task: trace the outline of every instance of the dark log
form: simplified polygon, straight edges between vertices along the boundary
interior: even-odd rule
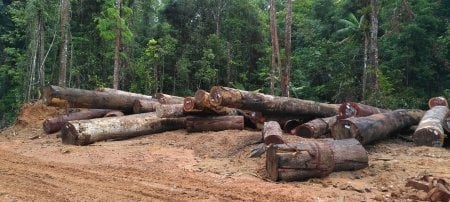
[[[311,138],[330,137],[331,129],[331,128],[336,122],[337,118],[338,117],[334,116],[332,117],[322,118],[318,118],[298,126],[290,132],[292,133],[290,134],[296,135],[307,138]]]
[[[154,96],[154,98],[158,100],[161,104],[183,104],[185,98],[176,96],[160,93],[156,93]]]
[[[154,98],[152,96],[135,93],[119,90],[111,88],[101,87],[100,88],[96,88],[96,91],[100,92],[104,92],[112,94],[121,95],[129,97],[135,97],[136,99],[151,100]]]
[[[448,108],[448,103],[445,97],[439,96],[441,97],[434,97],[429,99],[428,103],[429,109],[433,108],[435,106],[447,106]]]
[[[354,170],[364,168],[368,166],[368,157],[367,153],[360,143],[354,139],[347,139],[344,140],[309,141],[283,144],[274,144],[269,147],[266,153],[266,168],[269,178],[274,181],[282,180],[285,181],[300,181],[315,177],[324,177],[328,175],[333,171]]]
[[[238,113],[236,109],[220,106],[216,106],[211,104],[211,100],[210,95],[209,93],[203,90],[200,89],[196,91],[195,96],[195,105],[200,109],[205,110],[207,109],[214,112],[219,115],[237,115]]]
[[[273,96],[260,93],[253,92],[218,86],[212,87],[210,92],[211,96],[211,104],[217,106],[224,106],[234,108],[256,111],[262,112],[264,115],[270,114],[293,115],[297,116],[310,115],[320,117],[327,117],[337,115],[338,111],[338,107],[336,105],[316,102],[312,101],[293,98]]]
[[[397,110],[395,111],[378,114],[374,114],[370,116],[364,117],[352,117],[345,119],[337,120],[331,131],[332,135],[335,139],[340,139],[355,138],[360,141],[363,145],[368,144],[374,141],[384,139],[391,133],[406,127],[409,127],[418,123],[423,116],[424,112],[420,110]]]
[[[124,116],[124,113],[120,111],[116,110],[112,111],[111,111],[104,115],[106,116],[103,117],[115,117]]]
[[[160,104],[157,100],[146,100],[138,99],[134,101],[133,106],[133,113],[136,114],[143,113],[152,112],[156,111],[157,106],[161,105]]]
[[[282,128],[285,133],[291,133],[292,130],[302,124],[302,122],[300,120],[296,119],[290,119],[286,121],[285,121]]]
[[[102,118],[86,120],[70,121],[65,124],[62,130],[62,141],[64,144],[83,145],[87,145],[96,142],[111,139],[123,139],[152,134],[167,131],[175,130],[185,128],[185,118],[157,118],[153,112],[149,113],[146,113],[126,116]]]
[[[244,120],[243,116],[227,116],[205,117],[195,117],[191,116],[186,118],[186,128],[187,132],[196,132],[211,131],[234,130],[243,130],[244,128]]]
[[[184,108],[184,105],[182,104],[162,104],[156,107],[156,113],[157,117],[162,118],[168,118],[181,117],[185,116],[183,108]]]
[[[389,112],[390,110],[383,109],[371,106],[353,102],[345,102],[340,105],[339,110],[339,114],[338,119],[343,119],[354,116],[359,117],[368,116],[374,114]]]
[[[71,113],[67,115],[63,115],[47,119],[43,122],[43,129],[47,134],[59,131],[67,121],[78,120],[97,118],[105,116],[107,113],[112,111],[113,110],[105,109],[91,109],[89,110]]]
[[[272,121],[268,121],[270,122],[265,122],[264,125],[262,132],[262,136],[265,144],[267,145],[274,144],[283,144],[284,142],[282,138],[282,133],[283,133],[280,126],[278,122]]]
[[[450,110],[446,115],[443,122],[443,127],[446,132],[446,133],[450,135]]]
[[[447,106],[435,106],[427,111],[420,122],[416,130],[413,135],[413,139],[416,145],[422,145],[429,146],[442,147],[446,136],[443,129],[443,122],[445,117],[449,110]]]
[[[137,97],[133,96],[128,96],[112,93],[86,90],[70,88],[66,88],[55,86],[47,86],[42,89],[43,93],[44,104],[50,102],[53,98],[57,98],[67,100],[69,104],[69,107],[92,108],[95,109],[115,109],[123,111],[126,113],[132,112],[133,108],[133,104]]]

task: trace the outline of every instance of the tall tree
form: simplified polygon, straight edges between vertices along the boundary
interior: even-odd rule
[[[61,86],[66,87],[67,71],[68,56],[69,32],[70,28],[69,9],[70,4],[69,0],[61,0],[60,17],[60,32],[61,42],[59,50],[59,74],[58,85]]]
[[[270,8],[270,29],[272,53],[271,62],[270,83],[270,92],[273,96],[275,93],[275,79],[276,71],[281,69],[280,68],[280,59],[279,44],[277,28],[276,15],[276,4],[275,0],[269,0]]]
[[[115,32],[114,61],[113,83],[113,88],[116,89],[120,88],[119,87],[120,73],[120,66],[121,64],[120,55],[122,43],[122,31],[120,27],[121,26],[116,26]],[[122,0],[116,0],[116,8],[118,13],[118,17],[116,18],[117,24],[119,24],[121,19],[120,19],[122,11],[122,4],[123,4]]]
[[[286,10],[285,31],[285,64],[281,72],[281,90],[282,96],[290,97],[290,88],[291,56],[291,38],[292,16],[292,0],[287,0],[286,3]]]
[[[378,79],[378,75],[377,77],[379,63],[378,58],[378,16],[377,11],[378,7],[377,4],[377,0],[370,0],[370,7],[371,11],[370,18],[370,24],[369,51],[368,60],[369,64],[369,68],[367,72],[367,82],[368,86],[367,86],[370,91],[368,92],[368,96],[372,96],[372,98],[377,98],[379,92]]]

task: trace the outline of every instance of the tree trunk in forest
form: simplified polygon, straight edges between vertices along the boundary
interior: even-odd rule
[[[332,128],[332,136],[336,139],[340,139],[355,138],[361,142],[361,144],[365,145],[373,142],[379,140],[386,138],[390,133],[394,132],[403,128],[409,127],[418,123],[423,116],[424,112],[420,110],[395,110],[395,111],[378,114],[373,115],[364,117],[352,117],[345,119],[337,120],[335,124]]]
[[[232,82],[231,78],[232,78],[231,64],[232,62],[231,48],[231,43],[227,41],[227,70],[226,85],[230,85]]]
[[[39,86],[40,88],[44,87],[45,83],[45,74],[44,55],[45,50],[44,48],[45,44],[44,43],[45,36],[44,23],[44,17],[42,11],[40,11],[38,17],[38,38],[37,36],[38,44],[38,48],[37,46],[38,52],[38,60],[37,65],[39,65]]]
[[[183,108],[184,108],[184,104],[161,104],[156,107],[156,111],[157,117],[162,118],[170,118],[181,117],[185,116]]]
[[[243,130],[244,128],[244,120],[243,116],[227,116],[205,117],[195,117],[191,116],[193,117],[187,117],[186,120],[186,128],[187,132],[196,132],[211,131],[234,130]]]
[[[103,92],[108,93],[119,95],[127,96],[131,96],[137,98],[147,100],[151,100],[158,101],[151,96],[137,93],[135,93],[129,92],[115,89],[109,88],[102,87],[94,89],[99,92]]]
[[[354,170],[364,168],[368,166],[368,157],[367,153],[360,143],[354,139],[348,139],[344,140],[320,140],[281,144],[274,144],[269,147],[266,154],[266,170],[270,179],[274,181],[300,181],[315,177],[324,177],[335,171]]]
[[[378,79],[378,75],[377,75],[379,63],[378,58],[378,22],[377,1],[379,0],[370,0],[370,6],[371,10],[370,19],[370,26],[369,49],[369,64],[367,74],[367,80],[369,92],[369,96],[370,96],[377,99],[377,95],[379,92]]]
[[[338,106],[333,104],[329,104],[293,98],[282,97],[267,95],[259,93],[218,86],[213,86],[210,92],[211,96],[211,104],[218,106],[223,106],[248,110],[258,111],[264,114],[276,114],[298,116],[307,115],[321,117],[328,117],[337,115],[338,111]]]
[[[364,31],[364,47],[363,62],[363,66],[362,85],[362,99],[365,100],[366,100],[367,96],[367,89],[368,65],[368,53],[369,39],[367,31]]]
[[[130,113],[133,109],[133,105],[136,99],[140,99],[140,97],[129,96],[125,96],[120,94],[115,94],[104,92],[86,90],[70,88],[66,88],[55,86],[47,86],[42,89],[42,94],[45,105],[46,104],[50,103],[54,97],[55,98],[66,100],[68,103],[69,107],[91,108],[96,109],[115,109],[123,111],[126,113]]]
[[[343,102],[339,108],[339,114],[338,119],[343,119],[348,118],[354,116],[359,117],[368,116],[373,114],[389,112],[391,110],[389,110],[378,108],[371,106],[353,102]]]
[[[300,125],[291,131],[291,134],[296,135],[307,138],[319,138],[325,136],[330,138],[331,128],[336,122],[337,118],[336,116],[331,116],[333,117],[322,118],[318,118],[308,122],[301,125]]]
[[[47,134],[59,131],[63,126],[66,122],[74,120],[80,120],[98,118],[105,116],[107,113],[112,111],[114,110],[106,109],[90,109],[90,110],[71,113],[67,115],[63,115],[47,119],[43,122],[43,129]]]
[[[156,111],[156,108],[160,105],[161,105],[158,101],[150,100],[136,99],[133,104],[133,113],[136,114],[141,113],[152,112]]]
[[[181,97],[170,95],[165,94],[161,93],[155,93],[155,96],[154,94],[153,98],[158,100],[161,104],[182,104],[184,103],[184,99],[185,98]]]
[[[447,114],[449,110],[447,106],[435,106],[426,112],[413,135],[413,139],[416,145],[422,146],[421,145],[438,147],[442,147],[446,136],[443,129],[443,123]]]
[[[113,88],[115,89],[119,89],[120,75],[120,64],[121,66],[120,57],[122,35],[122,31],[120,27],[119,28],[122,6],[122,0],[116,0],[116,8],[118,11],[119,15],[116,20],[115,39],[114,59],[114,63],[113,82]]]
[[[447,106],[448,108],[448,103],[445,97],[439,96],[441,97],[434,97],[429,99],[428,103],[429,109],[433,108],[435,106]]]
[[[287,0],[286,5],[286,11],[285,42],[285,66],[282,68],[281,73],[281,88],[282,96],[289,97],[290,97],[290,84],[291,60],[291,38],[292,16],[292,0]]]
[[[60,23],[60,32],[61,42],[59,52],[59,76],[58,85],[62,87],[66,87],[67,70],[68,50],[68,33],[70,29],[69,18],[69,8],[70,4],[69,0],[61,0]]]
[[[265,144],[267,145],[274,144],[283,144],[284,142],[282,138],[282,133],[283,133],[280,126],[278,122],[274,121],[268,121],[270,122],[265,122],[264,125],[262,132],[262,136]]]
[[[111,139],[123,139],[152,134],[157,133],[185,128],[185,118],[175,118],[163,119],[155,117],[154,113],[148,113],[144,114],[140,114],[118,117],[113,117],[94,119],[86,120],[70,121],[63,126],[62,133],[62,141],[64,144],[83,145],[87,145],[96,142]]]
[[[280,58],[278,36],[277,30],[276,15],[276,11],[275,0],[269,0],[270,6],[270,11],[269,9],[270,15],[270,30],[272,49],[271,67],[270,80],[270,91],[271,95],[275,95],[275,79],[276,71],[279,70],[281,64],[280,62]]]

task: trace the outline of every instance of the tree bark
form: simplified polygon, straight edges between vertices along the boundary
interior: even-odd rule
[[[69,0],[61,0],[61,4],[60,25],[60,30],[61,42],[59,52],[59,76],[58,85],[64,87],[66,86],[67,71],[68,45],[68,40],[69,20],[69,7],[70,3]]]
[[[276,16],[276,11],[275,0],[269,0],[270,6],[270,11],[269,9],[270,15],[270,30],[272,49],[271,67],[270,82],[270,90],[271,95],[275,95],[275,71],[280,68],[280,64],[279,60],[280,60],[279,46],[277,29]]]
[[[330,137],[331,129],[331,127],[336,123],[337,117],[335,116],[331,116],[333,117],[322,118],[318,118],[303,124],[299,126],[292,130],[292,134],[307,138],[311,138]]]
[[[421,145],[438,147],[442,147],[446,136],[443,129],[443,122],[447,113],[449,112],[448,106],[435,106],[426,112],[413,135],[413,139],[416,145],[421,146]]]
[[[248,110],[258,111],[264,114],[280,114],[284,116],[289,115],[299,116],[306,115],[321,117],[327,117],[336,115],[338,112],[338,106],[333,104],[329,104],[293,98],[281,97],[246,91],[230,88],[218,86],[214,86],[211,90],[211,104],[218,106],[223,106]]]
[[[140,114],[118,117],[112,117],[86,120],[70,121],[63,126],[62,133],[62,141],[64,144],[83,145],[87,145],[96,142],[111,139],[123,139],[152,134],[167,131],[175,130],[185,128],[185,118],[181,118],[163,119],[155,117],[155,113],[148,113],[144,114]]]
[[[379,92],[378,79],[378,75],[377,75],[379,63],[378,58],[378,14],[377,9],[378,11],[377,1],[379,0],[370,0],[370,6],[371,10],[370,19],[370,27],[369,50],[369,63],[367,75],[367,83],[369,84],[368,89],[370,89],[370,94],[373,98],[377,98],[375,97]]]
[[[446,115],[444,119],[443,126],[444,129],[449,136],[450,134],[450,110]]]
[[[274,144],[283,144],[284,142],[282,138],[282,133],[283,133],[280,126],[278,122],[272,121],[268,121],[270,122],[265,122],[264,125],[262,132],[263,139],[265,144],[267,145]]]
[[[120,67],[121,63],[120,56],[122,41],[122,31],[120,27],[119,28],[121,15],[122,5],[122,0],[116,0],[116,8],[118,11],[119,15],[116,20],[115,39],[114,58],[114,62],[113,81],[113,88],[115,89],[119,89],[120,75]]]
[[[428,105],[430,109],[434,107],[435,106],[447,106],[448,108],[448,103],[445,97],[439,96],[441,97],[434,97],[429,99],[428,104]]]
[[[359,117],[368,116],[373,114],[389,112],[390,110],[383,109],[371,106],[353,102],[344,102],[339,108],[339,119],[343,119],[348,118],[354,116]]]
[[[181,117],[185,116],[184,109],[183,111],[184,105],[182,104],[161,104],[156,107],[156,111],[157,117],[162,118],[168,118]]]
[[[292,16],[292,0],[287,0],[286,3],[286,12],[285,33],[285,65],[281,72],[281,88],[282,96],[289,97],[290,97],[290,87],[289,83],[290,83],[291,61],[291,38]]]
[[[182,97],[175,96],[161,93],[157,93],[152,97],[158,100],[161,104],[183,104],[184,102],[184,98]]]
[[[282,144],[274,144],[269,147],[266,154],[266,168],[269,178],[274,181],[299,181],[314,177],[324,177],[335,171],[354,170],[364,168],[368,166],[368,158],[367,153],[360,143],[354,139],[347,139],[345,140],[338,140],[310,141]]]
[[[98,118],[105,116],[107,113],[112,111],[114,110],[104,109],[90,109],[90,110],[71,113],[67,115],[63,115],[47,119],[43,122],[43,130],[48,134],[53,133],[59,131],[66,122],[76,120],[80,120]]]
[[[391,112],[376,114],[370,116],[364,117],[352,117],[345,119],[337,120],[336,124],[332,128],[332,136],[336,139],[340,139],[355,138],[361,142],[361,144],[365,145],[373,142],[379,140],[386,138],[389,134],[400,129],[411,126],[417,124],[420,120],[424,113],[423,111],[419,110],[397,110]]]
[[[243,116],[227,116],[205,117],[196,117],[192,116],[186,118],[186,128],[187,132],[196,132],[211,131],[234,130],[243,130],[244,128],[244,120]]]
[[[100,92],[104,92],[114,94],[126,96],[132,96],[136,98],[137,99],[141,99],[150,100],[154,99],[154,101],[158,101],[151,96],[137,93],[135,93],[129,92],[115,89],[103,87],[99,87],[101,88],[96,88],[95,90]]]
[[[133,113],[136,114],[150,112],[154,112],[159,105],[162,105],[157,101],[153,99],[151,100],[136,99],[133,104]]]

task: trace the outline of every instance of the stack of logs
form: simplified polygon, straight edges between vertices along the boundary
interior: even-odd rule
[[[52,133],[61,130],[62,142],[66,144],[83,145],[110,139],[122,139],[180,129],[185,129],[189,132],[231,130],[243,130],[246,126],[262,130],[263,149],[266,153],[266,169],[270,179],[287,181],[302,180],[312,177],[323,177],[334,171],[361,169],[368,166],[368,157],[363,145],[370,144],[387,137],[391,134],[418,124],[412,138],[417,145],[436,146],[443,146],[446,134],[450,132],[450,114],[447,101],[442,96],[429,99],[429,110],[425,112],[421,110],[411,109],[388,110],[353,102],[347,102],[340,104],[331,104],[293,98],[273,96],[260,93],[219,86],[212,87],[210,91],[198,90],[194,96],[184,98],[160,93],[150,96],[106,88],[86,90],[48,86],[42,92],[44,102],[48,105],[69,108],[86,108],[85,110],[47,119],[43,125],[45,132]],[[307,138],[301,142],[287,143],[283,137],[283,132]]]

